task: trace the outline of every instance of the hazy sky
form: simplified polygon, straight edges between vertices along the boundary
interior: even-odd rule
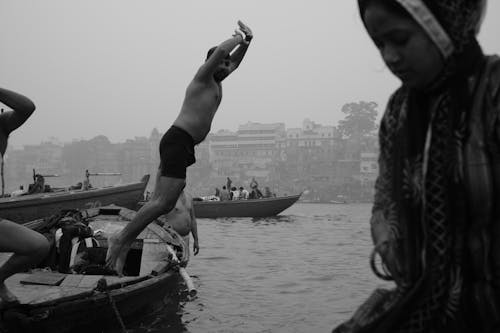
[[[213,131],[224,128],[233,130],[247,121],[265,122],[285,122],[287,127],[299,127],[305,117],[323,124],[335,125],[344,116],[339,109],[347,102],[363,100],[377,102],[381,113],[389,95],[399,83],[385,68],[377,51],[368,37],[358,16],[357,0],[255,0],[251,1],[229,0],[77,0],[3,0],[0,12],[0,38],[2,53],[0,64],[0,86],[25,94],[35,102],[37,110],[24,126],[12,134],[10,144],[14,146],[39,142],[53,136],[65,142],[75,139],[88,139],[104,133],[113,143],[137,136],[148,136],[154,127],[163,132],[171,125],[179,111],[187,85],[203,61],[207,50],[231,36],[239,18],[253,29],[255,37],[244,61],[236,72],[223,83],[224,97],[212,127]],[[492,0],[480,38],[485,53],[500,53],[500,1]]]

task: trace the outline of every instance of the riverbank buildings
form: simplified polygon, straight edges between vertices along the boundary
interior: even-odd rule
[[[274,193],[281,195],[304,191],[303,199],[318,202],[338,201],[347,198],[353,201],[368,201],[372,199],[374,181],[378,173],[377,162],[377,141],[375,136],[343,139],[335,126],[322,125],[305,118],[300,128],[286,128],[284,123],[273,123],[267,124],[252,122],[240,125],[235,131],[223,130],[209,134],[205,141],[196,146],[196,163],[188,168],[187,189],[194,195],[214,195],[216,187],[222,188],[229,176],[235,185],[247,187],[253,177],[263,186],[270,186]],[[46,180],[55,187],[75,184],[83,179],[86,170],[92,173],[121,173],[116,176],[92,177],[91,182],[96,186],[104,186],[122,182],[136,182],[145,174],[155,175],[159,164],[158,147],[162,134],[155,128],[148,137],[137,137],[121,143],[111,143],[106,136],[98,136],[89,140],[76,140],[70,143],[63,144],[53,139],[38,145],[27,145],[22,149],[8,149],[5,160],[4,173],[6,191],[11,191],[31,182],[33,168],[38,173],[57,176]],[[151,180],[147,190],[152,190],[153,184]]]

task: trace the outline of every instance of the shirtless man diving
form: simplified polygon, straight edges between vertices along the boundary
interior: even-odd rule
[[[161,215],[166,214],[173,209],[186,183],[186,168],[195,163],[194,146],[202,142],[210,131],[212,121],[222,99],[222,89],[221,82],[237,68],[241,62],[253,37],[252,32],[246,25],[238,21],[239,30],[237,29],[231,38],[212,48],[208,52],[206,61],[199,69],[188,86],[180,113],[173,125],[163,136],[160,143],[160,166],[156,177],[155,186],[152,198],[139,210],[134,218],[121,232],[110,237],[106,263],[121,276],[130,245],[146,226]]]

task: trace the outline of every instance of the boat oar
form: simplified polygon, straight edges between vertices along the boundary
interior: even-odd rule
[[[184,267],[179,267],[179,272],[181,276],[185,282],[187,287],[189,296],[194,297],[197,293],[197,291],[191,278]]]
[[[171,255],[172,261],[179,265],[179,272],[181,276],[186,284],[188,290],[188,294],[193,297],[197,294],[197,291],[191,278],[187,272],[185,268],[180,266],[180,262],[175,252],[171,247],[167,245],[167,248],[170,255]]]

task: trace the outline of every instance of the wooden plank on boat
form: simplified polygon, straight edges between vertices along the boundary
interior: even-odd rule
[[[21,304],[32,304],[32,305],[49,301],[54,301],[59,300],[62,298],[75,298],[89,292],[89,289],[85,289],[72,287],[50,286],[44,285],[31,285],[21,284],[20,281],[27,278],[30,274],[23,273],[21,274],[16,274],[8,278],[5,283],[7,287],[17,298]]]
[[[102,275],[84,275],[78,286],[80,288],[94,288],[97,286],[97,282],[104,276]]]
[[[66,274],[51,272],[42,271],[29,274],[24,278],[20,280],[20,284],[31,285],[41,285],[56,286],[60,285],[62,281],[66,278]]]
[[[167,244],[155,238],[153,239],[144,239],[143,242],[142,254],[140,271],[140,275],[147,275],[151,273],[155,267],[166,259],[167,255]]]
[[[75,274],[68,274],[67,276],[61,284],[61,287],[78,287],[84,276],[85,275]]]
[[[106,276],[105,278],[107,282],[108,286],[108,287],[117,284],[121,284],[130,282],[138,280],[143,280],[143,277],[137,276],[121,276],[123,277],[115,276]]]
[[[74,299],[84,295],[88,294],[89,290],[82,288],[73,288],[49,287],[45,290],[40,291],[36,289],[31,289],[30,292],[32,299],[28,302],[32,305],[42,303],[54,301],[61,301],[64,299]],[[31,286],[32,288],[35,286]]]

